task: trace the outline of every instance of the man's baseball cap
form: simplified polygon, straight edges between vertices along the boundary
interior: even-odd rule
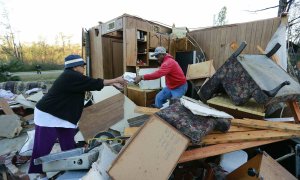
[[[161,47],[156,47],[155,51],[154,52],[151,56],[152,57],[157,56],[159,54],[166,54],[166,49],[164,47],[160,46]]]

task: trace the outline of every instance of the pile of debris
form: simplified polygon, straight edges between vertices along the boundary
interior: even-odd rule
[[[50,154],[34,160],[35,164],[42,164],[43,171],[47,173],[48,178],[61,179],[184,179],[239,179],[255,177],[261,179],[296,179],[300,177],[299,139],[300,135],[300,112],[297,101],[300,96],[300,84],[269,58],[276,52],[276,46],[268,54],[254,55],[240,54],[247,44],[242,44],[218,71],[213,68],[212,61],[189,65],[187,77],[198,91],[198,99],[187,97],[170,100],[169,106],[159,109],[137,106],[126,96],[114,87],[105,87],[102,91],[92,91],[91,105],[86,107],[78,124],[79,131],[75,137],[77,148],[72,150],[61,152],[59,148],[55,146]],[[1,100],[1,107],[5,115],[0,116],[1,129],[0,136],[8,138],[19,136],[21,132],[27,131],[28,140],[22,139],[26,144],[15,152],[1,152],[1,164],[5,165],[6,171],[2,173],[3,177],[11,176],[25,179],[30,177],[26,174],[32,146],[34,132],[25,117],[17,116],[6,101]],[[276,159],[269,154],[273,152],[279,153],[280,149],[273,149],[267,152],[268,145],[290,141],[293,137],[295,145],[290,153],[282,155]],[[17,98],[17,102],[24,107],[34,108],[34,103],[43,96],[43,91],[39,92],[31,96]],[[293,170],[288,169],[279,163],[296,155],[296,161]],[[292,143],[284,143],[287,147]]]

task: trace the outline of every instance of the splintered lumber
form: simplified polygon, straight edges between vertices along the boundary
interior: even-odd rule
[[[283,139],[291,138],[300,137],[299,133],[283,132],[279,131],[267,130],[260,130],[258,131],[238,132],[227,133],[221,134],[210,134],[204,137],[202,141],[202,143],[208,145],[213,144],[217,144],[233,142],[243,142],[260,140]]]
[[[259,120],[249,119],[232,119],[231,122],[232,125],[246,127],[262,129],[275,130],[281,131],[285,132],[296,133],[300,135],[300,125],[287,123],[281,122],[276,122]]]
[[[191,161],[204,158],[210,157],[226,153],[238,150],[245,149],[258,146],[272,143],[284,140],[285,139],[281,139],[279,140],[271,140],[255,141],[247,142],[229,143],[219,144],[203,147],[190,150],[184,152],[181,156],[179,160],[179,163],[182,163]]]
[[[138,106],[136,106],[134,110],[135,113],[146,114],[151,115],[161,110],[157,108],[153,108]]]

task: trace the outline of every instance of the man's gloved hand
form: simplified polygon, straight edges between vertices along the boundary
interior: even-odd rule
[[[142,80],[143,80],[143,76],[136,76],[134,79],[134,83],[137,84]]]

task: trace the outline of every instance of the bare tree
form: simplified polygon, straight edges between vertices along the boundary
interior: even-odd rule
[[[226,23],[227,8],[225,5],[220,11],[218,14],[218,15],[217,19],[214,19],[214,26],[218,26],[225,25]]]
[[[5,8],[3,9],[3,13],[1,14],[3,18],[1,18],[0,24],[3,29],[3,34],[0,38],[1,43],[0,46],[1,50],[8,55],[17,59],[18,60],[22,60],[22,58],[21,53],[22,55],[21,48],[18,47],[22,45],[21,44],[19,41],[19,45],[16,44],[15,35],[12,27],[10,23],[9,14]]]

